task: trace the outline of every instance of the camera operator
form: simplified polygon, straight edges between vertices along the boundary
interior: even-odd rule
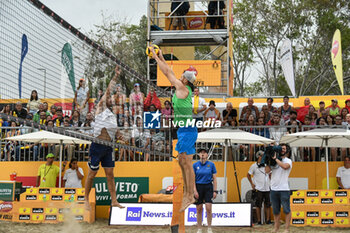
[[[290,152],[290,147],[286,144],[280,144],[280,148],[279,157],[275,151],[271,159],[276,162],[276,166],[266,166],[266,173],[272,172],[271,175],[271,186],[270,197],[272,205],[274,218],[274,232],[278,232],[280,225],[280,213],[281,205],[283,206],[283,210],[286,216],[285,219],[285,227],[288,233],[289,229],[291,217],[290,204],[290,190],[288,180],[288,178],[292,168],[292,161],[287,157]]]
[[[264,207],[266,220],[266,224],[271,224],[270,217],[270,205],[271,207],[270,198],[270,181],[269,174],[265,172],[265,166],[261,164],[260,164],[262,157],[265,153],[261,150],[256,153],[257,161],[256,163],[252,164],[248,172],[247,177],[252,187],[253,191],[256,195],[256,210],[258,222],[258,225],[262,225],[264,221],[261,218],[261,214],[262,202],[264,202]],[[253,174],[253,178],[252,180],[252,176]]]

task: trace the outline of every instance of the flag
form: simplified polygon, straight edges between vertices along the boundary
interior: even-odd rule
[[[284,40],[280,49],[280,62],[285,78],[293,96],[295,97],[296,96],[295,89],[294,70],[293,66],[293,62],[292,49],[291,42],[289,39],[285,39],[287,40]]]
[[[333,67],[341,92],[343,96],[344,95],[343,80],[343,75],[342,58],[341,39],[341,34],[339,29],[337,29],[334,34],[332,44],[331,55]]]
[[[70,44],[68,43],[66,43],[63,48],[62,51],[61,58],[61,62],[64,67],[66,71],[74,93],[76,88],[75,89],[75,84],[74,67],[73,62],[72,49]]]
[[[22,36],[22,40],[21,57],[19,69],[18,83],[19,91],[19,97],[21,100],[22,84],[22,67],[23,61],[28,51],[28,44],[27,37],[24,33]]]

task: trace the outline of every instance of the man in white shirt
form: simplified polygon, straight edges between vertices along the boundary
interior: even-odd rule
[[[264,223],[261,219],[261,212],[262,202],[264,202],[264,207],[266,219],[266,224],[271,224],[270,217],[270,205],[271,207],[270,198],[270,181],[269,174],[265,172],[265,167],[264,165],[260,165],[262,157],[265,153],[261,150],[256,153],[257,161],[256,163],[252,164],[248,172],[247,177],[252,187],[254,193],[255,191],[256,193],[256,204],[255,202],[258,222],[258,225],[262,225]],[[252,180],[252,176],[253,174],[253,178]]]
[[[193,92],[194,93],[194,97],[192,98],[193,110],[193,117],[194,119],[203,121],[203,113],[207,108],[207,106],[204,98],[199,97],[199,89],[197,88],[195,88]]]
[[[339,189],[350,189],[350,158],[348,155],[344,160],[344,166],[338,168],[336,176],[337,178],[337,182],[339,186]]]
[[[271,192],[270,196],[273,210],[274,218],[274,232],[278,232],[280,225],[280,213],[281,205],[283,206],[283,210],[285,214],[285,224],[286,232],[290,231],[289,230],[290,222],[291,218],[290,203],[290,190],[288,180],[288,178],[292,168],[292,162],[287,156],[290,151],[290,147],[285,144],[281,144],[281,152],[280,154],[281,160],[277,158],[276,152],[272,159],[276,161],[276,166],[270,168],[268,165],[266,168],[266,173],[272,171],[271,176]]]

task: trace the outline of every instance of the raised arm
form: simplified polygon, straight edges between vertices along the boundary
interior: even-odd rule
[[[102,107],[103,104],[105,104],[107,97],[108,96],[110,96],[111,91],[114,87],[116,84],[117,78],[120,74],[121,72],[119,66],[117,65],[115,69],[115,76],[110,80],[112,81],[110,81],[105,93],[104,94],[101,98],[98,104],[98,108]]]
[[[174,73],[166,62],[162,54],[162,52],[159,48],[159,57],[154,50],[153,46],[151,46],[150,49],[153,55],[153,58],[156,60],[159,67],[162,72],[167,78],[170,81],[171,85],[175,86],[176,89],[183,87],[183,85],[181,81],[177,79],[176,78]]]

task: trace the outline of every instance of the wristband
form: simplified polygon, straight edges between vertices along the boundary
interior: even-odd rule
[[[218,190],[214,190],[213,192],[217,194],[218,194]]]

